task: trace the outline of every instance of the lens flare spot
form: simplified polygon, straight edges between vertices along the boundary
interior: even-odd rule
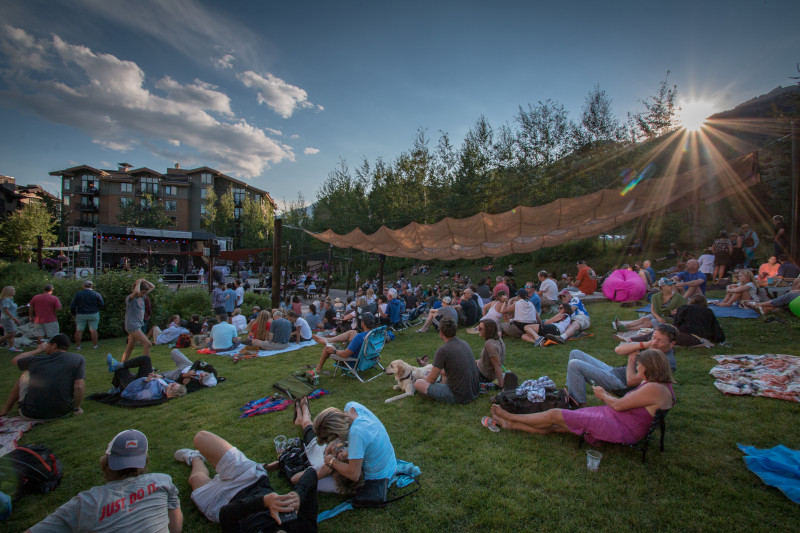
[[[629,192],[637,185],[642,182],[648,179],[654,175],[657,167],[654,163],[651,163],[640,172],[635,179],[628,184],[621,192],[621,196],[625,196]]]

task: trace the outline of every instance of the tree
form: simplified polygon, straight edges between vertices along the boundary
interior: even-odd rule
[[[205,228],[210,230],[211,232],[215,232],[215,227],[217,212],[217,203],[218,199],[215,191],[212,186],[207,186],[205,189],[205,197],[203,204],[205,208],[204,213],[202,216],[202,224]]]
[[[524,163],[532,167],[549,164],[559,159],[568,153],[570,148],[569,134],[572,129],[566,109],[563,104],[549,100],[539,101],[536,106],[528,105],[527,111],[520,106],[515,120],[519,126],[518,135],[518,140],[521,157]]]
[[[265,247],[267,242],[268,236],[273,226],[273,212],[271,204],[264,198],[258,201],[246,195],[242,203],[242,213],[240,218],[241,230],[240,246],[243,248],[256,248]]]
[[[157,198],[150,194],[144,194],[139,202],[135,202],[127,204],[121,207],[118,217],[119,222],[124,225],[149,228],[165,228],[175,225],[174,221],[167,215],[164,205],[158,202]]]
[[[20,209],[10,214],[0,222],[0,249],[5,256],[20,256],[24,259],[31,259],[33,255],[33,250],[37,245],[37,237],[42,236],[45,247],[50,245],[56,240],[53,230],[55,223],[51,212],[40,202],[30,202]]]
[[[632,140],[637,141],[642,138],[647,139],[658,137],[675,129],[678,125],[677,115],[680,109],[677,105],[677,85],[669,86],[668,78],[671,71],[667,71],[665,78],[660,83],[658,93],[646,100],[641,101],[645,107],[645,111],[633,115],[629,114],[629,124]]]
[[[580,123],[573,128],[573,140],[575,148],[579,149],[587,145],[605,141],[619,141],[623,139],[625,130],[618,119],[612,114],[612,102],[604,90],[600,89],[598,84],[586,97],[581,116]]]
[[[235,204],[232,189],[229,185],[227,190],[219,199],[216,205],[216,210],[214,222],[215,233],[219,236],[228,237],[233,237],[235,230]]]

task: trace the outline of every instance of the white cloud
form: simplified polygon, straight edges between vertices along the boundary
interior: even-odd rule
[[[290,84],[270,73],[263,75],[250,70],[236,75],[246,87],[255,89],[258,93],[257,100],[259,104],[264,103],[284,118],[289,118],[297,108],[307,108],[322,107],[309,102],[307,92],[301,88]]]
[[[306,147],[303,152],[304,154],[309,155],[313,155],[319,153],[320,150],[316,148],[310,147]]]
[[[234,56],[230,54],[226,54],[221,57],[215,60],[213,60],[216,67],[222,69],[233,69],[233,64]]]
[[[156,94],[147,88],[145,73],[136,63],[120,59],[110,54],[96,53],[87,47],[69,44],[56,35],[50,40],[33,38],[23,30],[12,28],[0,35],[0,65],[9,65],[0,69],[0,103],[9,107],[26,111],[49,121],[80,128],[98,144],[114,150],[127,150],[139,146],[152,147],[160,142],[193,148],[206,164],[216,163],[231,173],[246,177],[258,176],[272,163],[294,159],[292,148],[270,137],[271,132],[254,126],[232,112],[229,98],[215,87],[199,80],[185,85],[168,77],[158,80],[154,86],[165,94]],[[10,57],[37,57],[32,64],[13,63]]]

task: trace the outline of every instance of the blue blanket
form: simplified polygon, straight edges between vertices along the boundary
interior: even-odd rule
[[[761,315],[757,311],[750,309],[745,309],[737,307],[720,307],[713,305],[709,305],[708,308],[711,309],[714,314],[717,318],[757,318]],[[637,310],[637,312],[650,313],[651,308],[649,304]]]
[[[748,468],[761,478],[763,482],[780,490],[795,503],[800,503],[800,451],[790,449],[782,445],[777,446],[771,449],[759,449],[749,446],[737,444],[740,449],[746,454],[744,460]]]

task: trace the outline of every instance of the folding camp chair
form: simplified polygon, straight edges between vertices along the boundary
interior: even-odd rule
[[[387,326],[380,326],[370,331],[365,338],[359,353],[346,358],[338,356],[334,354],[330,356],[335,362],[334,378],[339,370],[344,374],[348,374],[357,379],[363,383],[370,381],[382,375],[384,368],[379,361],[380,353],[385,343]],[[360,374],[376,366],[382,371],[365,381]]]
[[[428,307],[428,302],[424,302],[419,305],[408,313],[404,314],[403,320],[410,326],[415,326],[422,323],[425,317],[425,313]]]
[[[391,301],[388,307],[389,322],[390,328],[394,333],[399,333],[409,327],[408,323],[404,320],[405,308],[405,302],[401,299],[397,298]]]

